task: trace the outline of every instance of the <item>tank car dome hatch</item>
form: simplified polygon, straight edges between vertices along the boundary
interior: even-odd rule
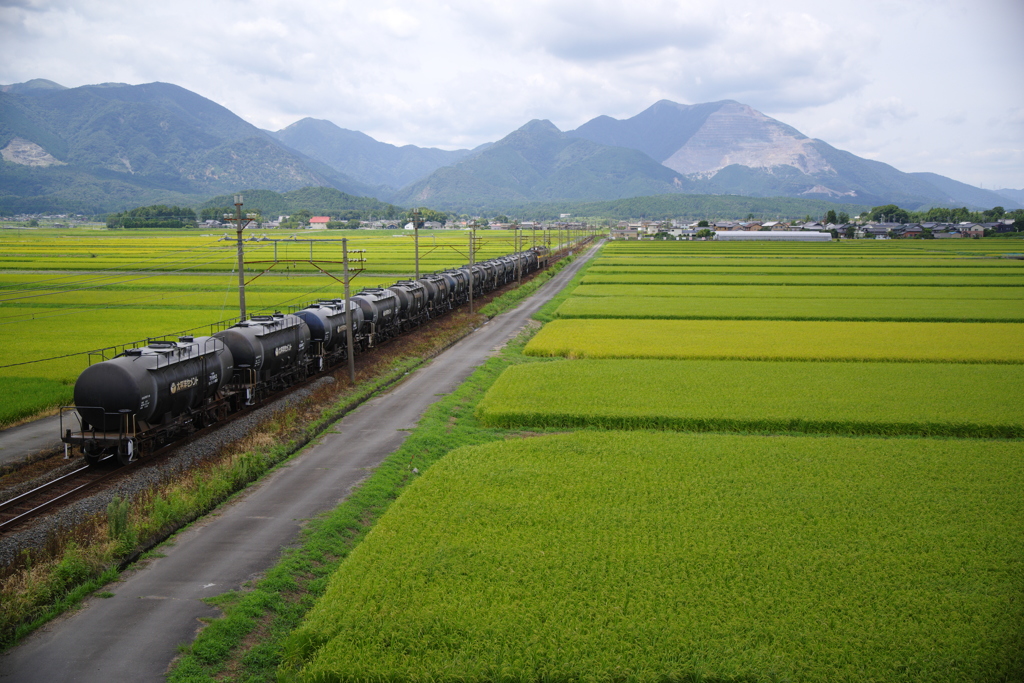
[[[308,349],[310,337],[309,329],[299,317],[289,314],[276,314],[271,316],[254,316],[214,335],[225,343],[232,353],[236,369],[234,383],[244,382],[237,371],[251,369],[256,371],[259,378],[265,380],[297,365]]]
[[[400,313],[407,318],[418,316],[425,306],[426,302],[426,288],[420,281],[404,280],[396,283],[387,289],[394,293],[398,300]]]
[[[322,344],[324,352],[330,352],[346,344],[345,321],[347,315],[345,301],[341,299],[326,301],[322,301],[296,312],[296,316],[303,320],[309,329],[311,342]],[[357,305],[353,305],[350,313],[353,332],[357,333],[363,323],[363,312]]]

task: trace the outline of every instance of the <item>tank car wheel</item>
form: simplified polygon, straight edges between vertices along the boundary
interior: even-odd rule
[[[83,458],[90,467],[95,466],[104,461],[110,458],[112,454],[104,449],[96,446],[96,444],[92,444],[92,448],[89,447],[89,444],[82,444],[82,450]]]
[[[139,459],[138,451],[129,443],[129,447],[125,448],[119,447],[117,451],[117,458],[120,463],[125,466]]]
[[[83,452],[83,457],[87,465],[91,467],[94,467],[104,460],[103,454],[96,454],[85,452]]]

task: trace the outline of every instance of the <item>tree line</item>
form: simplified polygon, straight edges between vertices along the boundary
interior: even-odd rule
[[[897,223],[925,223],[929,222],[940,223],[989,223],[1004,219],[1014,219],[1014,230],[1018,232],[1024,231],[1024,209],[1019,209],[1008,212],[1001,205],[982,211],[972,211],[964,207],[956,208],[934,207],[924,211],[907,211],[894,204],[882,206],[873,207],[866,217],[867,221]]]
[[[197,223],[197,216],[195,210],[187,207],[171,206],[160,204],[135,208],[122,212],[108,215],[106,223],[108,228],[113,229],[170,228],[186,228],[195,227]]]

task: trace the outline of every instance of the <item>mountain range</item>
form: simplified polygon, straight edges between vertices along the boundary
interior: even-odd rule
[[[0,214],[54,212],[98,213],[151,203],[199,204],[212,196],[250,188],[284,192],[310,186],[330,187],[352,196],[369,196],[388,202],[467,212],[551,201],[602,201],[652,195],[695,194],[804,198],[867,206],[893,203],[908,209],[942,206],[981,208],[1024,206],[1024,190],[988,191],[932,173],[904,173],[884,163],[864,159],[814,139],[743,104],[731,100],[685,106],[664,99],[628,120],[601,116],[565,133],[548,121],[534,120],[496,142],[456,151],[387,144],[327,121],[305,118],[277,132],[258,129],[220,105],[174,84],[131,85],[111,83],[70,88],[39,79],[0,88]]]

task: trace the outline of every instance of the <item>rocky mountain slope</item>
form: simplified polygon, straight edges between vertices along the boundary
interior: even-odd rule
[[[618,120],[603,115],[566,134],[603,144],[626,146],[643,152],[655,160],[687,177],[694,192],[717,194],[723,193],[750,196],[799,196],[862,204],[894,203],[914,209],[930,205],[992,207],[1006,198],[935,174],[904,173],[884,163],[863,159],[813,138],[734,100],[687,106],[663,100],[630,119]]]

